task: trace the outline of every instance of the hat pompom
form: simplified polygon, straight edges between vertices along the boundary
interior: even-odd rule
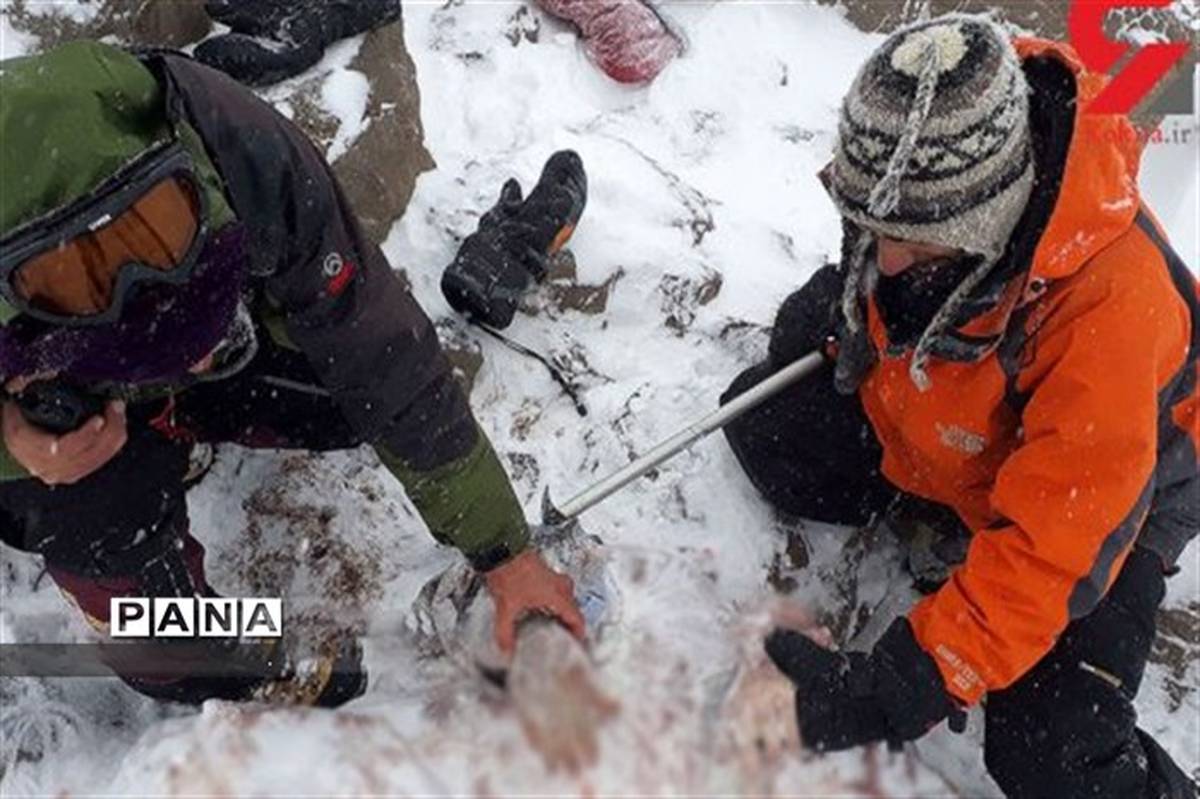
[[[915,31],[905,36],[901,44],[893,51],[890,62],[893,69],[913,77],[920,75],[924,61],[924,55],[932,45],[937,57],[937,72],[946,73],[957,67],[967,53],[968,47],[961,26],[949,24],[938,27]]]

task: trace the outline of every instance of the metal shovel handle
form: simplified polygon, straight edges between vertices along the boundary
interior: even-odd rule
[[[731,400],[723,406],[660,443],[644,455],[575,496],[560,507],[555,507],[546,495],[543,504],[543,523],[557,527],[576,517],[710,433],[723,427],[733,420],[816,370],[826,362],[826,356],[819,350],[804,356],[760,383]]]

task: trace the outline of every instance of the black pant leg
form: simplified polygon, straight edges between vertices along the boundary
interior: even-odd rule
[[[833,523],[862,525],[887,508],[898,491],[881,476],[882,451],[857,396],[840,396],[833,386],[831,367],[825,367],[738,418],[724,429],[727,439],[750,480],[768,501],[787,514]],[[831,263],[817,270],[809,280],[782,303],[771,330],[767,362],[741,373],[720,399],[725,403],[801,357],[824,346],[835,327],[844,278],[841,267]]]
[[[872,516],[885,510],[898,491],[881,476],[882,451],[857,397],[840,396],[833,388],[831,370],[826,367],[733,421],[724,431],[731,448],[750,480],[771,504],[791,515],[837,524],[866,524]],[[764,363],[740,374],[721,398],[723,404],[765,379],[777,370]]]
[[[1010,688],[989,694],[986,701],[985,760],[993,778],[1010,798],[1087,796],[1096,799],[1129,799],[1188,796],[1189,779],[1143,731],[1137,729],[1134,703],[1155,631],[1155,612],[1165,592],[1160,559],[1147,551],[1135,547],[1112,589],[1091,614],[1070,624],[1049,654]]]

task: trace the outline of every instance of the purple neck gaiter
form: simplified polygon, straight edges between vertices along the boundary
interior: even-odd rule
[[[242,225],[233,223],[213,234],[201,252],[195,273],[181,286],[158,285],[141,289],[124,307],[121,318],[117,323],[73,328],[48,326],[35,320],[17,319],[0,330],[0,376],[3,380],[53,371],[72,381],[84,384],[105,382],[130,385],[167,382],[186,377],[188,368],[208,354],[221,341],[233,318],[239,301],[247,269]]]

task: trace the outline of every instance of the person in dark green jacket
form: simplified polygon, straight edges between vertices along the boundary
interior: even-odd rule
[[[297,128],[230,78],[174,52],[130,52],[94,42],[74,42],[45,53],[0,63],[0,372],[5,391],[0,469],[0,536],[12,547],[42,555],[50,575],[98,627],[108,625],[109,599],[116,596],[185,597],[216,595],[204,576],[203,549],[189,531],[185,494],[190,451],[198,442],[235,442],[246,446],[329,450],[369,443],[404,486],[437,541],[457,547],[484,576],[497,607],[497,641],[511,652],[517,621],[528,612],[547,612],[581,636],[584,629],[569,579],[551,570],[531,546],[526,521],[503,468],[455,380],[429,320],[375,245],[366,240],[323,156]],[[193,703],[212,696],[339,704],[366,687],[356,644],[330,649],[326,667],[302,678],[279,652],[264,646],[266,666],[252,677],[122,676],[144,693]],[[53,422],[72,410],[85,421],[59,429]]]

